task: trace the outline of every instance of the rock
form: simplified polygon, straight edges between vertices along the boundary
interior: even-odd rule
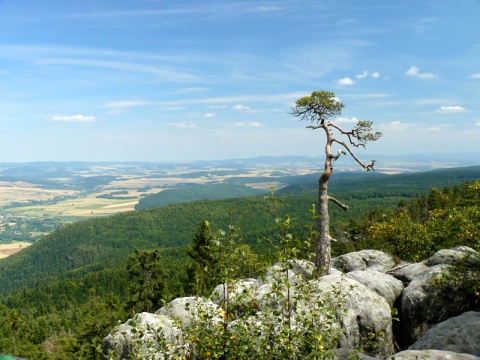
[[[102,341],[102,359],[109,359],[117,360],[133,358],[142,358],[156,360],[164,360],[164,354],[168,354],[168,350],[161,348],[164,341],[157,341],[164,338],[166,344],[177,346],[182,332],[175,324],[174,320],[164,315],[160,315],[144,312],[137,315],[133,318],[113,329],[106,338]],[[149,342],[152,345],[148,346]]]
[[[214,322],[218,322],[222,321],[222,317],[220,315],[221,308],[210,300],[199,297],[184,297],[175,299],[165,306],[158,310],[155,314],[168,316],[173,319],[181,322],[183,326],[188,326],[194,320],[198,319],[199,308]]]
[[[426,332],[430,328],[437,323],[459,314],[468,310],[470,301],[468,294],[464,291],[456,291],[455,287],[447,284],[442,286],[433,282],[444,274],[448,274],[451,268],[451,265],[436,265],[429,268],[425,271],[417,275],[404,290],[402,295],[400,308],[401,316],[401,325],[403,329],[403,344],[406,348],[411,345],[422,337]]]
[[[394,354],[393,356],[386,358],[389,360],[452,360],[478,360],[478,357],[468,354],[464,354],[458,353],[442,350],[407,350]]]
[[[427,331],[424,336],[410,347],[409,350],[424,350],[429,349],[446,350],[458,353],[464,353],[474,355],[480,357],[480,312],[476,312],[470,311],[449,319],[436,325]]]
[[[262,281],[255,279],[244,279],[235,281],[227,289],[226,284],[221,284],[215,287],[211,295],[211,297],[216,303],[220,304],[224,302],[226,298],[227,293],[230,300],[237,299],[250,294],[262,285]]]
[[[361,270],[385,272],[392,268],[396,264],[393,256],[378,250],[361,250],[361,251],[344,254],[331,260],[331,266],[345,273],[357,270]]]
[[[480,264],[480,257],[478,253],[474,250],[468,247],[464,246],[460,246],[452,249],[444,249],[440,250],[428,259],[423,262],[426,266],[430,267],[441,264],[456,266],[461,265],[470,266],[474,265],[479,266]]]
[[[384,298],[387,302],[392,309],[395,302],[400,296],[402,292],[404,287],[402,282],[389,275],[375,271],[364,271],[356,270],[346,274],[345,277],[353,279],[366,286],[371,290],[375,292]]]
[[[356,355],[355,359],[362,360],[379,360],[379,358],[377,357],[372,357],[360,352],[353,351],[349,349],[346,349],[341,348],[333,350],[335,360],[348,360],[352,359],[352,355]]]
[[[283,262],[278,262],[266,270],[264,283],[270,283],[270,284],[285,276],[286,272],[286,268],[288,267],[288,280],[294,285],[298,283],[303,280],[311,278],[315,267],[313,263],[309,261],[305,260],[290,260],[287,267]]]
[[[318,296],[330,298],[338,302],[337,306],[340,323],[344,336],[340,341],[340,348],[353,349],[362,345],[362,339],[373,334],[377,334],[377,339],[380,343],[377,349],[366,349],[369,353],[373,353],[384,356],[392,355],[393,349],[392,320],[390,307],[385,299],[364,285],[352,279],[345,276],[333,275],[328,275],[309,282],[312,288],[312,292]]]
[[[388,271],[388,273],[393,275],[397,279],[403,282],[405,288],[412,281],[414,277],[427,270],[428,268],[423,262],[421,263],[406,264],[402,264]]]

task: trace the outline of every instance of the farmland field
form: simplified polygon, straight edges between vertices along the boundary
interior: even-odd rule
[[[31,245],[31,243],[23,242],[15,242],[17,243],[7,244],[0,244],[0,259],[1,259],[18,252]]]

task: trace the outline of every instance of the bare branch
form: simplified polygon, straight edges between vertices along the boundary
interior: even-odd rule
[[[349,208],[348,205],[342,203],[335,198],[330,196],[327,196],[328,200],[333,202],[345,211],[348,212]]]
[[[333,141],[343,146],[349,153],[353,158],[360,166],[368,171],[373,170],[375,170],[373,168],[376,161],[377,160],[372,160],[370,164],[364,164],[355,154],[349,147],[346,143],[343,142],[336,139],[333,139]]]
[[[333,161],[335,161],[339,158],[341,154],[346,155],[347,155],[345,151],[341,150],[338,150],[337,155],[328,154],[327,156]]]

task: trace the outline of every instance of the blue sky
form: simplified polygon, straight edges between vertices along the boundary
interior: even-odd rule
[[[480,153],[480,0],[474,0],[318,0],[276,1],[146,0],[0,0],[0,161],[151,161],[162,162],[224,159],[282,155],[323,156],[324,133],[305,129],[306,124],[288,113],[295,100],[316,90],[333,91],[346,105],[338,124],[349,130],[357,119],[370,119],[385,136],[362,152],[370,154]]]

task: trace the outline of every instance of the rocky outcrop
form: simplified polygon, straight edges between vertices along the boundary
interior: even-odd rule
[[[399,308],[399,320],[396,327],[396,342],[404,348],[411,347],[394,355],[394,359],[473,359],[480,355],[480,313],[465,311],[472,310],[472,304],[468,295],[456,287],[435,280],[450,272],[454,265],[471,265],[480,262],[477,252],[465,247],[440,251],[422,263],[412,264],[398,262],[390,255],[377,251],[368,250],[343,255],[332,260],[332,274],[318,278],[313,277],[313,264],[306,261],[291,261],[288,266],[278,263],[268,269],[264,278],[240,280],[228,286],[220,284],[209,299],[193,297],[176,299],[153,314],[143,313],[116,328],[104,339],[102,349],[104,354],[115,353],[112,359],[125,359],[137,354],[150,354],[150,358],[159,359],[168,358],[169,352],[176,348],[189,353],[191,347],[183,336],[182,329],[198,321],[200,316],[212,322],[223,323],[224,317],[222,306],[226,300],[235,303],[236,320],[229,322],[228,326],[254,331],[257,337],[251,338],[253,342],[261,338],[263,329],[274,331],[276,326],[265,325],[266,320],[281,324],[279,314],[289,301],[292,309],[290,326],[296,327],[301,326],[300,316],[309,316],[316,325],[321,326],[324,320],[330,323],[331,329],[339,334],[336,353],[339,359],[347,358],[357,348],[363,348],[368,355],[361,354],[360,358],[369,359],[380,358],[393,360],[392,309]],[[322,313],[320,306],[330,306],[336,309],[333,317]],[[287,280],[289,285],[288,289],[279,287],[280,282]],[[374,339],[374,345],[370,342],[365,343],[365,339]]]

